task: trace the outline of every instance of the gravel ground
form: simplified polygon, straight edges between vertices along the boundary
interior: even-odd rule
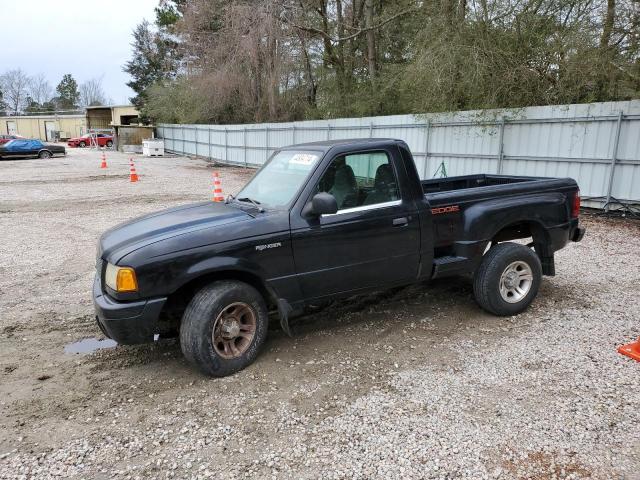
[[[569,246],[557,254],[557,277],[545,278],[538,298],[528,312],[512,318],[496,318],[481,311],[474,303],[469,279],[455,279],[389,291],[338,303],[299,320],[293,340],[274,327],[257,362],[235,376],[209,380],[187,366],[175,341],[162,340],[151,345],[103,349],[91,354],[65,354],[64,345],[89,337],[102,338],[93,320],[91,293],[96,242],[101,232],[114,224],[157,209],[210,198],[212,164],[188,158],[136,159],[140,183],[128,183],[128,157],[108,152],[109,169],[100,171],[97,152],[73,149],[65,159],[5,161],[0,164],[0,331],[0,478],[336,478],[596,478],[640,478],[640,396],[638,390],[640,364],[616,353],[616,346],[640,336],[640,286],[639,224],[584,216],[588,232],[583,242]],[[253,173],[242,169],[220,168],[225,192],[234,193]]]

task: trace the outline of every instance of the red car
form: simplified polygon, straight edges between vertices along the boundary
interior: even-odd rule
[[[12,140],[17,139],[22,139],[26,138],[19,135],[11,134],[13,135],[0,135],[0,145],[4,144]]]
[[[69,139],[67,143],[69,147],[78,147],[83,148],[91,145],[91,135],[89,134],[82,135],[84,136]],[[99,133],[95,135],[99,146],[100,147],[112,147],[113,143],[113,136],[105,134]]]

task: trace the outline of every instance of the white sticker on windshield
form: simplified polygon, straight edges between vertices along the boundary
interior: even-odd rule
[[[304,165],[307,166],[312,165],[317,158],[317,156],[312,154],[307,154],[299,153],[294,155],[293,155],[289,161],[290,164]]]

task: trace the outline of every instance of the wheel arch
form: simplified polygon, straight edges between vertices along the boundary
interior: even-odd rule
[[[535,219],[529,218],[523,218],[523,219],[515,221],[499,227],[491,237],[491,242],[495,243],[517,239],[532,237],[534,244],[538,243],[543,244],[549,242],[549,235],[547,230],[542,223]]]
[[[551,237],[547,228],[540,222],[534,219],[528,218],[505,225],[498,230],[491,238],[490,245],[492,246],[502,242],[531,237],[534,250],[541,262],[543,274],[549,276],[555,276],[555,269],[554,254],[551,245]]]
[[[268,308],[277,306],[277,298],[275,292],[270,289],[262,278],[254,273],[243,270],[235,269],[223,269],[201,273],[197,276],[190,279],[169,294],[161,315],[160,322],[168,328],[174,327],[180,323],[182,316],[186,307],[196,293],[205,286],[217,281],[228,280],[236,280],[247,284],[255,288],[262,296]]]

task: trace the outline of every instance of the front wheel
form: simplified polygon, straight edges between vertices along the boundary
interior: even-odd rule
[[[506,242],[494,246],[486,253],[474,275],[473,289],[476,300],[481,307],[491,313],[501,316],[514,315],[521,312],[527,308],[536,296],[541,282],[542,274],[541,262],[535,252],[530,248],[516,243]]]
[[[254,361],[267,335],[268,323],[268,312],[263,296],[253,287],[240,281],[219,281],[211,284],[198,291],[185,310],[180,328],[180,342],[182,351],[186,359],[207,375],[218,377],[230,375],[246,367]]]
[[[106,142],[106,147],[111,148],[113,146],[113,142],[109,140],[109,141]]]
[[[81,148],[82,148],[86,147],[86,143],[84,141],[80,141],[82,142],[79,142],[78,146]]]

